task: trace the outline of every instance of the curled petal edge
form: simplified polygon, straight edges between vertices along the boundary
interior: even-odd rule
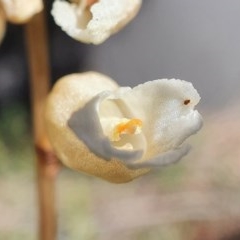
[[[188,154],[189,150],[190,152],[191,146],[187,144],[178,148],[165,152],[164,152],[156,157],[142,162],[136,163],[128,163],[127,166],[131,169],[150,168],[155,168],[167,166],[171,164],[173,164],[179,161],[183,157]]]

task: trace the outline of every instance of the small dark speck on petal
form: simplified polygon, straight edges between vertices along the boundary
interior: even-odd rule
[[[185,100],[184,101],[184,105],[187,105],[191,102],[189,101],[191,100],[187,99]]]

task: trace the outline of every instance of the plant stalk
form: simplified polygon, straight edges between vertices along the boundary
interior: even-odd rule
[[[48,42],[47,35],[45,13],[41,12],[35,16],[27,23],[25,28],[26,40],[26,46],[28,54],[28,58],[30,75],[30,83],[32,115],[34,140],[37,160],[37,180],[39,212],[39,240],[55,240],[57,231],[55,203],[55,180],[59,167],[59,163],[47,139],[44,123],[44,106],[50,86],[50,79]]]

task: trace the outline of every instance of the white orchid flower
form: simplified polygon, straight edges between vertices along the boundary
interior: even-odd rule
[[[93,175],[100,177],[112,182],[127,182],[143,174],[156,167],[161,167],[176,162],[189,152],[189,146],[182,143],[190,136],[196,132],[202,127],[202,119],[200,115],[194,108],[201,98],[190,82],[173,79],[165,79],[146,82],[133,88],[127,87],[120,87],[112,80],[101,74],[93,72],[89,72],[81,74],[74,74],[66,76],[59,80],[53,89],[48,99],[46,111],[47,128],[50,140],[59,158],[69,167]]]
[[[141,5],[141,0],[106,0],[90,1],[90,5],[88,0],[78,0],[70,2],[63,0],[54,0],[53,7],[51,12],[57,25],[59,25],[67,34],[73,38],[82,42],[87,43],[99,44],[103,42],[111,35],[117,32],[133,19],[139,10]]]

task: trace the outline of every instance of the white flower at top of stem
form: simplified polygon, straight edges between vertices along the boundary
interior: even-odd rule
[[[60,80],[50,95],[47,107],[47,120],[50,139],[60,159],[72,168],[98,176],[114,182],[123,182],[128,181],[146,172],[146,170],[175,163],[188,153],[190,147],[183,142],[191,135],[196,133],[202,127],[202,117],[194,108],[201,98],[191,83],[182,80],[170,79],[164,79],[146,82],[133,88],[125,87],[119,87],[106,77],[92,72],[90,73],[70,75]]]

